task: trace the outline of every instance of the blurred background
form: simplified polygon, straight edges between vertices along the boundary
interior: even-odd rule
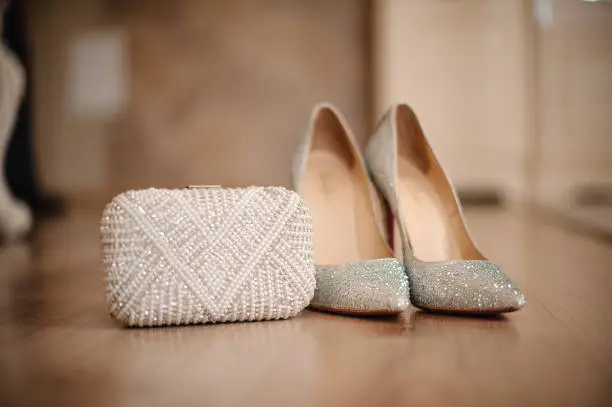
[[[294,148],[303,135],[313,103],[329,100],[343,110],[362,144],[390,102],[406,102],[414,107],[434,148],[463,199],[512,205],[533,204],[612,235],[612,2],[575,0],[246,0],[29,0],[10,2],[5,29],[10,28],[9,45],[23,43],[15,48],[28,70],[27,111],[9,149],[8,175],[14,190],[30,182],[35,194],[57,198],[68,208],[80,205],[101,206],[122,190],[149,187],[182,187],[189,184],[221,184],[229,187],[256,184],[290,185],[289,167]],[[32,162],[23,158],[30,150]],[[34,180],[26,180],[29,170]]]

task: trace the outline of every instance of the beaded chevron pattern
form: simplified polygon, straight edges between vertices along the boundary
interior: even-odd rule
[[[284,319],[295,315],[308,305],[314,294],[315,284],[311,215],[305,204],[297,194],[280,187],[250,187],[246,188],[198,188],[179,190],[151,189],[127,192],[116,197],[104,210],[101,223],[102,261],[108,279],[107,292],[111,314],[126,325],[135,326],[177,325],[198,323]]]

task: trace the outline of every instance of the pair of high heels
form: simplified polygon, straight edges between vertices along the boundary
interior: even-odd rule
[[[317,287],[310,308],[339,313],[363,315],[391,315],[403,312],[410,304],[426,310],[446,312],[495,314],[516,311],[525,304],[525,297],[506,275],[494,264],[486,260],[474,243],[467,230],[459,202],[448,179],[437,160],[412,109],[405,104],[393,105],[379,123],[367,146],[364,158],[343,116],[330,104],[322,104],[315,107],[307,133],[294,158],[293,173],[294,188],[310,206],[313,219]],[[394,248],[401,260],[396,259],[388,241],[393,241]],[[388,206],[394,219],[387,219]]]

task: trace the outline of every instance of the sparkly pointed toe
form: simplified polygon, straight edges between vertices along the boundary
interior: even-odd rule
[[[443,262],[424,262],[416,260],[412,262],[410,269],[411,299],[414,305],[420,308],[435,311],[471,313],[499,313],[516,311],[524,305],[525,299],[521,292],[507,276],[501,272],[495,264],[485,260],[454,260]]]
[[[516,311],[525,305],[525,297],[509,278],[494,264],[486,260],[474,243],[466,227],[460,204],[448,179],[433,152],[412,109],[408,106],[400,104],[391,107],[379,124],[366,149],[367,163],[374,182],[388,202],[396,221],[398,238],[395,244],[401,247],[402,256],[410,282],[410,298],[413,305],[426,310],[448,312],[493,314]]]
[[[377,315],[396,314],[402,312],[409,306],[408,291],[408,283],[403,264],[396,259],[387,258],[340,265],[316,266],[316,285],[315,294],[310,306],[315,309],[352,314]]]
[[[310,306],[316,309],[345,314],[371,315],[398,314],[409,306],[408,283],[403,264],[395,259],[386,241],[386,231],[381,201],[370,180],[362,156],[344,119],[332,105],[323,104],[315,107],[308,132],[295,157],[293,170],[294,187],[307,203],[312,213],[315,260],[317,266],[315,296]]]

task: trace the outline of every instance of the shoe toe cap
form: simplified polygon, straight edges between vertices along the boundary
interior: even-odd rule
[[[516,311],[523,307],[526,301],[524,296],[516,285],[494,264],[485,260],[463,260],[434,263],[418,262],[413,263],[410,268],[411,300],[415,306],[426,309],[450,312],[479,313],[499,313]]]
[[[354,314],[395,314],[404,311],[409,305],[408,279],[403,265],[398,260],[389,258],[337,265],[327,266],[317,266],[316,278],[317,282],[314,298],[311,303],[312,307],[341,313]]]

